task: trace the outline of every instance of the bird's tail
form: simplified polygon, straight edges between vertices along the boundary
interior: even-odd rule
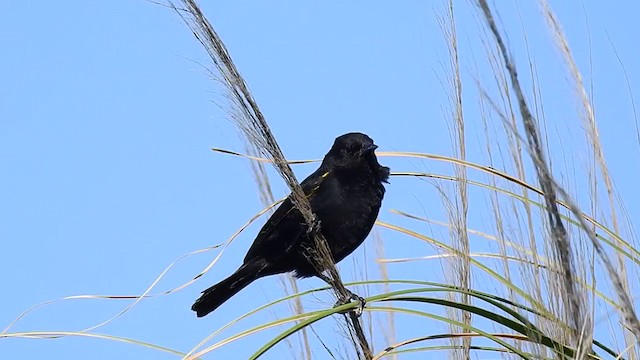
[[[237,271],[227,278],[203,291],[199,299],[196,300],[191,309],[196,312],[198,317],[203,317],[216,309],[245,287],[258,278],[263,277],[259,273],[262,267],[260,264],[254,263],[243,264]]]

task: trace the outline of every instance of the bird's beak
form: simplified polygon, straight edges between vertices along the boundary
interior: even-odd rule
[[[374,144],[370,144],[372,145],[367,146],[362,149],[362,154],[371,153],[378,148],[378,146]]]

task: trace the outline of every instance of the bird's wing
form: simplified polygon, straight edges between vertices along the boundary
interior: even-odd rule
[[[245,258],[245,262],[249,259],[258,257],[269,258],[276,258],[288,251],[291,247],[297,243],[301,236],[305,234],[307,230],[305,221],[300,212],[296,210],[289,196],[282,203],[264,225],[256,237]],[[309,176],[300,184],[307,198],[311,201],[318,192],[322,184],[331,173],[321,168]]]

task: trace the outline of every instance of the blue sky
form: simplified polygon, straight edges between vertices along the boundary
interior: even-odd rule
[[[0,17],[0,77],[0,169],[0,268],[4,297],[0,320],[2,329],[25,309],[44,301],[79,294],[141,294],[170,262],[186,253],[222,242],[262,207],[246,160],[210,152],[211,146],[244,151],[236,129],[216,103],[224,104],[223,91],[204,69],[211,66],[202,48],[173,10],[144,1],[108,2],[12,2],[6,3]],[[276,3],[243,1],[203,6],[253,92],[287,157],[298,159],[321,158],[337,136],[349,131],[362,131],[373,137],[381,149],[452,155],[446,82],[447,50],[437,18],[444,8],[442,2],[324,2],[320,5],[285,1]],[[597,1],[552,1],[593,97],[608,163],[631,220],[640,216],[638,149],[631,97],[640,98],[640,61],[635,37],[640,4],[627,0],[613,6]],[[189,309],[199,292],[231,272],[239,263],[260,225],[256,223],[238,238],[208,275],[180,292],[146,301],[97,332],[129,337],[187,351],[215,329],[252,308],[283,295],[277,278],[263,279],[243,291],[235,300],[205,319],[197,319]],[[590,157],[573,151],[581,144],[578,104],[536,4],[502,2],[500,19],[525,84],[529,83],[523,27],[538,71],[551,144],[563,143],[566,152],[553,161],[569,166],[567,175],[584,173]],[[482,130],[474,81],[489,82],[477,11],[467,2],[458,2],[456,10],[468,124],[469,160],[484,163]],[[0,339],[0,354],[18,358],[172,359],[177,357],[136,346],[86,338],[69,338],[53,340]],[[127,305],[127,301],[75,300],[42,307],[21,320],[11,331],[75,331],[102,322]],[[399,209],[446,221],[446,212],[435,188],[397,177],[390,182],[381,219],[403,222],[387,210]],[[154,293],[174,288],[196,275],[214,257],[212,252],[185,259],[160,282]],[[434,248],[382,231],[388,255],[398,257],[434,254]],[[393,267],[395,277],[440,281],[439,268],[420,263]],[[434,171],[450,168],[431,162],[381,158],[396,171]],[[248,353],[270,337],[262,335],[220,351],[222,357]],[[581,202],[588,193],[580,175],[566,184]],[[333,300],[327,293],[308,300],[310,308],[330,306]],[[272,170],[275,196],[281,197],[288,191]],[[355,279],[352,260],[346,260],[342,268],[346,280]],[[279,346],[266,358],[292,357],[285,346]],[[313,164],[295,167],[300,180],[315,169]],[[448,230],[422,227],[423,231],[446,239]],[[312,279],[300,283],[304,290],[320,286],[322,282]],[[487,219],[480,216],[469,219],[474,227],[486,226]],[[353,256],[359,265],[367,261],[362,248]],[[631,86],[629,90],[614,48],[624,65]],[[256,324],[269,320],[269,314],[251,321]]]

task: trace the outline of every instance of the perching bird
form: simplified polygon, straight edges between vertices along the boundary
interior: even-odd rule
[[[319,222],[319,229],[326,239],[335,263],[340,261],[353,252],[366,238],[371,230],[377,217],[385,191],[382,182],[388,182],[389,168],[379,164],[374,152],[377,147],[369,136],[361,133],[348,133],[335,139],[333,146],[323,159],[321,166],[301,183],[302,188],[310,202],[311,207]],[[326,277],[318,272],[309,259],[309,249],[314,248],[314,239],[302,215],[287,197],[262,228],[248,251],[243,263],[235,273],[204,291],[191,308],[200,318],[213,311],[253,281],[265,276],[291,272],[298,278],[317,276],[326,281]]]

